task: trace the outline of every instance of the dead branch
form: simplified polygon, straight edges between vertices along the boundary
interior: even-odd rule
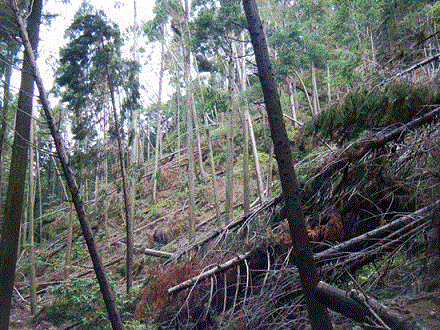
[[[315,259],[317,263],[330,257],[334,258],[336,256],[344,252],[353,252],[361,250],[364,246],[370,242],[376,242],[380,239],[385,237],[389,234],[395,232],[406,225],[411,223],[411,229],[420,222],[424,220],[436,209],[440,206],[440,199],[438,201],[417,211],[407,215],[405,215],[385,225],[378,228],[329,248],[319,253],[315,254]]]
[[[368,152],[381,148],[390,141],[401,139],[410,130],[428,123],[432,121],[440,112],[440,107],[438,107],[409,122],[389,131],[384,130],[376,133],[372,137],[361,139],[349,145],[349,146],[332,153],[331,157],[326,162],[328,165],[320,169],[316,174],[306,185],[313,185],[323,181],[339,170],[343,168],[350,162],[362,159]]]
[[[175,294],[193,285],[202,280],[223,272],[236,265],[247,258],[250,254],[250,252],[238,256],[230,260],[207,271],[200,274],[199,275],[181,283],[176,286],[167,289],[168,294]]]
[[[315,261],[320,264],[327,260],[339,257],[343,258],[343,254],[358,252],[350,261],[358,259],[364,259],[368,257],[382,255],[378,252],[384,251],[391,245],[395,245],[397,241],[406,238],[404,231],[397,231],[406,226],[405,231],[409,231],[427,218],[431,213],[435,209],[440,206],[440,199],[438,201],[413,213],[403,216],[388,224],[347,241],[327,249],[315,255]],[[236,265],[250,256],[250,251],[215,267],[173,287],[168,289],[168,294],[175,294],[193,285],[202,280],[223,272]],[[372,246],[377,249],[368,254],[366,249]],[[392,240],[393,236],[398,236],[397,240]]]
[[[251,211],[248,215],[243,215],[239,217],[234,221],[223,227],[214,230],[208,233],[203,239],[188,247],[183,251],[176,255],[176,259],[178,259],[183,255],[189,251],[199,248],[216,237],[224,233],[232,230],[244,223],[246,221],[251,219],[262,212],[276,205],[281,201],[282,197],[279,196],[268,202]]]
[[[439,58],[440,57],[440,53],[439,53],[427,58],[420,62],[413,65],[407,69],[399,73],[390,79],[388,80],[392,80],[397,78],[410,72],[435,60]]]

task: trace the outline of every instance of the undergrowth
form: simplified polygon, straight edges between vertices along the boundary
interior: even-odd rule
[[[68,321],[74,324],[77,329],[84,329],[107,330],[111,328],[99,288],[95,281],[91,279],[70,278],[62,283],[50,288],[49,292],[56,297],[55,302],[41,310],[36,318],[37,321],[43,319],[51,323],[56,326],[60,326]],[[126,329],[134,330],[141,329],[147,329],[138,321],[132,318],[136,304],[139,302],[139,290],[133,288],[129,295],[116,294],[116,301],[118,309],[121,313],[121,317],[125,322]]]
[[[404,80],[400,81],[394,82],[382,87],[378,87],[370,89],[365,86],[351,91],[338,103],[335,104],[315,117],[304,126],[302,135],[307,136],[315,135],[314,136],[332,140],[340,144],[352,139],[357,138],[363,131],[378,128],[384,127],[395,124],[405,123],[420,115],[422,111],[426,111],[423,106],[428,102],[428,89],[423,86],[419,86]]]

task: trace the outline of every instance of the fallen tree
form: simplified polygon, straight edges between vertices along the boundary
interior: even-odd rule
[[[356,290],[345,291],[330,285],[320,280],[316,288],[315,295],[318,300],[329,308],[341,314],[362,324],[365,329],[378,329],[401,330],[427,330],[429,329],[421,325],[416,321],[412,320],[408,317],[402,315],[396,311],[391,309],[365,294]]]
[[[390,223],[347,241],[330,247],[314,256],[321,276],[333,281],[341,278],[349,272],[354,272],[362,266],[381,257],[386,253],[401,247],[421,232],[428,230],[432,224],[431,218],[439,210],[440,200],[411,214],[403,215]],[[259,246],[252,251],[236,256],[221,264],[213,265],[203,272],[187,280],[167,289],[168,294],[175,296],[184,290],[189,289],[184,294],[189,296],[197,291],[196,287],[204,282],[203,289],[207,287],[205,280],[212,278],[222,278],[222,273],[227,278],[226,272],[235,267],[237,275],[222,285],[228,287],[228,291],[234,298],[222,297],[223,310],[225,308],[227,299],[233,299],[234,306],[239,305],[237,295],[241,293],[243,305],[252,288],[249,283],[259,283],[259,291],[268,281],[268,275],[275,278],[283,278],[283,272],[289,271],[289,278],[294,278],[285,291],[297,292],[288,299],[294,300],[296,296],[300,294],[298,278],[296,267],[289,266],[289,255],[293,252],[289,249],[283,258],[284,262],[276,264],[274,255],[275,251],[285,251],[276,246],[280,242],[276,240],[263,247]],[[317,294],[318,299],[328,307],[350,318],[363,324],[372,324],[373,317],[368,308],[373,308],[384,321],[388,329],[427,329],[402,319],[395,311],[388,310],[378,303],[371,303],[373,307],[360,304],[349,297],[345,301],[340,290],[320,282]],[[250,266],[255,258],[267,258],[261,263],[266,265],[265,269],[256,269]],[[211,287],[208,302],[212,304],[214,294],[211,279]],[[264,279],[258,281],[257,276]],[[246,283],[238,283],[244,279]]]

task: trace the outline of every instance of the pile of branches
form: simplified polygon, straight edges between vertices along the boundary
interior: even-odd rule
[[[404,125],[371,132],[364,137],[342,148],[320,155],[319,161],[298,164],[297,172],[309,174],[302,187],[305,213],[309,220],[310,233],[329,226],[325,219],[340,219],[347,240],[341,243],[327,241],[314,243],[315,259],[322,279],[333,285],[345,286],[349,280],[355,283],[355,273],[364,266],[382,258],[388,259],[399,251],[407,252],[418,243],[416,251],[433,243],[438,226],[437,216],[440,204],[438,197],[439,186],[440,134],[436,121],[440,108],[436,108]],[[239,329],[299,328],[307,320],[297,270],[293,263],[290,235],[283,223],[283,205],[281,196],[255,209],[248,215],[240,217],[225,227],[212,231],[174,254],[159,279],[147,285],[137,311],[138,318],[186,328],[203,328],[224,322],[232,323]],[[385,329],[423,329],[421,325],[407,323],[379,303],[379,311],[372,310],[373,304],[365,289],[356,292],[349,302],[336,288],[319,283],[320,300],[330,308],[339,312],[350,311],[348,317],[370,328]],[[152,292],[161,292],[157,295],[165,299],[160,312],[155,311],[157,317],[152,316],[148,307],[148,295]],[[375,270],[378,275],[372,280],[374,284],[380,283],[390,264],[383,263]],[[369,285],[371,291],[375,285]]]

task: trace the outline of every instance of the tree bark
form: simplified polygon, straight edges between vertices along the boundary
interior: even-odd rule
[[[10,61],[7,65],[3,87],[3,104],[0,104],[1,109],[0,124],[1,122],[0,133],[0,197],[2,196],[3,182],[3,169],[4,165],[5,145],[5,139],[7,128],[7,117],[9,104],[10,92],[10,82],[12,74],[12,70],[13,60],[17,52],[12,50],[8,49],[8,55],[10,55]],[[2,204],[0,201],[0,206]]]
[[[39,203],[39,222],[38,226],[39,230],[39,242],[41,245],[42,239],[42,215],[43,213],[42,208],[43,210],[42,204],[43,206],[42,199],[41,179],[39,155],[38,147],[36,150],[36,167],[38,183]]]
[[[311,248],[307,235],[305,219],[303,212],[289,143],[283,119],[283,115],[271,65],[265,36],[263,31],[263,27],[255,0],[243,0],[243,5],[247,20],[258,69],[258,74],[262,88],[270,125],[275,154],[278,164],[284,199],[286,204],[288,221],[293,243],[293,257],[300,274],[301,283],[306,300],[310,321],[313,329],[319,330],[332,329],[332,325],[326,308],[316,300],[314,294],[318,283],[318,279]]]
[[[368,325],[379,322],[382,326],[386,326],[393,330],[429,330],[418,324],[409,324],[407,315],[402,315],[388,308],[372,298],[354,290],[347,292],[332,286],[320,280],[317,286],[315,295],[318,300],[333,310],[355,321]],[[385,329],[385,327],[380,327],[380,329]]]
[[[184,7],[185,32],[184,45],[184,71],[186,87],[187,124],[187,143],[188,161],[189,209],[189,237],[190,241],[193,241],[195,237],[195,190],[194,186],[195,168],[195,164],[193,148],[193,127],[192,94],[191,82],[190,63],[190,56],[189,49],[190,45],[189,34],[189,11],[188,0],[185,0]]]
[[[112,104],[113,114],[116,131],[117,138],[119,159],[120,165],[121,174],[124,205],[126,221],[126,239],[127,243],[126,252],[126,289],[128,294],[132,285],[133,252],[132,224],[131,214],[130,207],[129,194],[127,186],[127,178],[125,164],[125,160],[124,153],[122,149],[122,143],[121,136],[120,127],[116,110],[116,105],[113,86],[110,75],[107,74],[108,85]]]
[[[241,111],[243,120],[242,119],[243,125],[243,211],[246,216],[250,211],[250,195],[249,154],[249,127],[247,124],[245,111],[248,111],[247,99],[246,98],[245,110]],[[246,70],[245,59],[245,45],[244,47],[245,35],[243,30],[239,37],[244,41],[239,45],[239,67],[240,85],[240,89],[243,96],[247,88],[246,87],[247,75]]]
[[[295,88],[296,84],[293,80],[293,78],[287,78],[288,92],[291,109],[292,115],[292,119],[294,127],[297,127],[298,125],[297,113],[295,95],[294,97],[295,92]]]
[[[262,179],[259,159],[258,156],[258,152],[256,144],[255,135],[253,130],[252,119],[248,111],[246,110],[245,109],[245,114],[246,122],[249,128],[249,133],[251,141],[252,149],[254,157],[255,168],[256,172],[257,180],[258,195],[260,200],[260,204],[263,204],[265,200],[264,193],[264,191]]]
[[[225,217],[224,224],[229,223],[233,216],[233,185],[234,187],[233,178],[234,156],[235,151],[234,144],[234,139],[235,133],[234,126],[234,122],[236,103],[235,73],[235,53],[233,44],[232,42],[229,56],[228,77],[228,114],[227,137],[227,168],[225,192],[226,197],[225,204]]]
[[[34,78],[32,74],[32,62],[37,51],[39,31],[42,7],[42,0],[34,0],[30,14],[27,21],[27,33],[24,27],[23,21],[20,29],[32,36],[31,42],[28,40],[28,50],[24,55],[23,65],[21,75],[21,83],[18,102],[18,109],[16,113],[15,129],[6,199],[4,213],[4,218],[1,225],[0,252],[0,278],[2,281],[2,287],[0,291],[0,330],[7,330],[9,326],[9,320],[17,257],[23,202],[26,171],[28,163],[28,144],[30,133],[32,110],[32,102],[34,87]],[[13,10],[15,15],[19,15],[19,10],[15,0],[10,0],[9,4]]]
[[[37,66],[32,48],[30,43],[28,34],[24,27],[24,24],[20,15],[18,7],[14,0],[10,0],[14,13],[15,18],[20,28],[20,35],[25,47],[25,53],[29,60],[30,69],[27,72],[34,76],[39,92],[39,96],[46,118],[63,170],[64,175],[68,184],[85,240],[89,250],[91,258],[107,310],[113,330],[124,330],[123,324],[116,307],[115,301],[101,261],[84,207],[83,200],[80,195],[78,186],[71,170],[61,135],[54,122],[47,95]],[[1,320],[5,318],[4,314],[0,313]],[[7,324],[5,329],[0,326],[1,330],[7,330]],[[42,3],[38,0],[34,3]],[[2,289],[0,294],[4,294]],[[1,305],[4,300],[0,300]],[[19,164],[23,168],[22,163]],[[8,279],[2,276],[3,279]]]
[[[219,202],[218,197],[218,192],[216,179],[215,168],[211,139],[209,130],[208,121],[208,115],[205,111],[205,118],[206,132],[207,140],[209,151],[209,156],[211,169],[211,173],[212,185],[214,197],[216,215],[217,221],[217,225],[221,225],[221,218]]]
[[[316,69],[314,64],[312,62],[311,69],[311,75],[312,85],[313,101],[314,115],[315,115],[319,114],[320,110],[320,106],[318,96],[317,84],[316,79]]]
[[[152,193],[153,203],[156,204],[157,200],[157,185],[160,178],[160,169],[159,160],[161,153],[160,149],[162,137],[161,116],[161,106],[162,84],[164,72],[164,45],[165,41],[163,39],[161,42],[161,59],[159,77],[159,87],[157,107],[157,125],[155,147],[154,169],[153,178],[153,184]]]
[[[35,120],[31,117],[30,147],[29,156],[29,169],[28,192],[28,215],[30,247],[30,274],[29,278],[30,284],[30,293],[31,311],[31,315],[35,315],[37,308],[37,302],[36,281],[35,258],[35,245],[34,228],[35,230],[34,221],[35,190],[34,177],[35,177],[34,172],[33,166],[34,156],[34,132]]]

